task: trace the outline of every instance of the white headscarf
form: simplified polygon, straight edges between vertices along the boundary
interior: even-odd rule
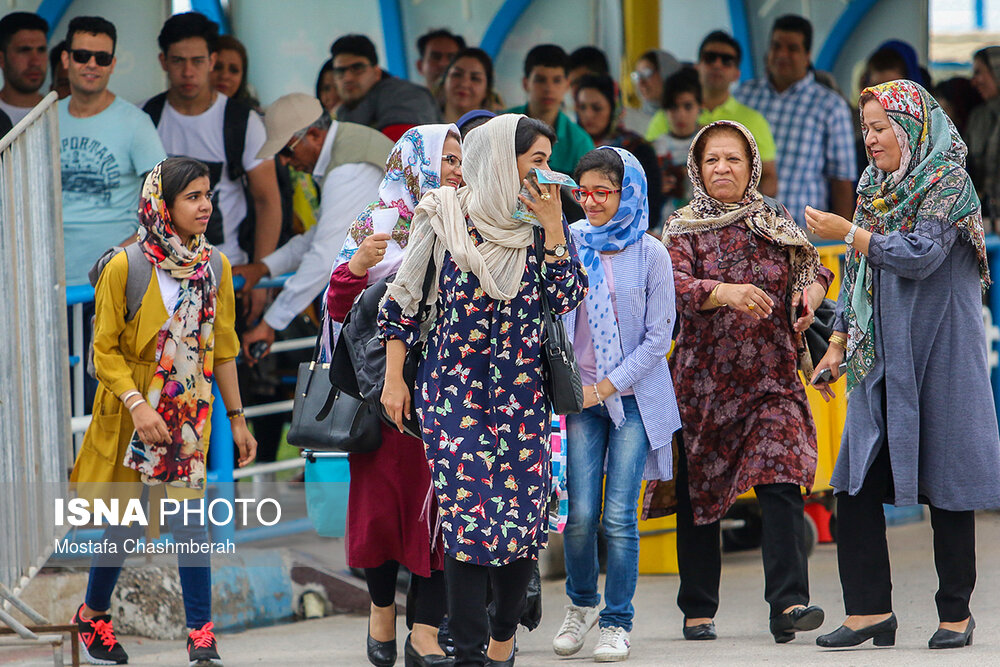
[[[513,219],[520,186],[514,144],[517,124],[523,115],[503,114],[468,133],[463,146],[463,176],[466,185],[459,189],[444,187],[428,192],[417,207],[411,226],[407,252],[394,281],[388,285],[387,294],[397,301],[406,315],[414,315],[417,311],[426,269],[432,257],[440,271],[446,250],[450,252],[459,269],[476,275],[487,295],[496,300],[511,300],[517,295],[526,263],[526,250],[533,242],[533,226]],[[484,240],[477,246],[466,227],[467,215]],[[432,304],[436,296],[436,290],[427,298]]]

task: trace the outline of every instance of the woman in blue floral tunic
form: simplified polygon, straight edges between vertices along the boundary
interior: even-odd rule
[[[410,409],[410,394],[401,376],[405,350],[418,340],[421,328],[417,312],[424,298],[433,306],[424,362],[418,373],[416,407],[439,506],[441,527],[447,556],[445,563],[451,631],[456,643],[456,665],[512,664],[513,637],[538,550],[545,545],[549,483],[549,408],[541,362],[541,295],[558,315],[574,309],[586,294],[586,275],[569,244],[556,186],[538,186],[533,199],[522,199],[542,226],[546,260],[540,268],[535,254],[533,226],[512,218],[522,181],[533,167],[546,168],[554,135],[548,126],[523,116],[502,115],[468,133],[463,168],[467,186],[458,191],[447,187],[427,193],[416,210],[404,263],[388,290],[380,321],[387,349],[387,367],[383,403],[398,422]],[[424,275],[430,260],[439,268],[438,289],[428,296],[421,293]],[[493,584],[496,612],[487,619],[486,594],[488,578]],[[486,657],[481,650],[488,632],[492,635]]]

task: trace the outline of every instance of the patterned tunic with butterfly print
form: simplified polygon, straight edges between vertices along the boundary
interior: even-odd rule
[[[534,248],[530,245],[519,294],[512,301],[498,301],[486,296],[475,274],[461,271],[447,252],[439,281],[437,323],[428,335],[426,359],[419,369],[415,405],[423,430],[425,450],[437,496],[446,553],[455,559],[481,565],[500,566],[521,558],[535,558],[547,540],[547,502],[550,480],[549,403],[544,392],[540,354],[541,317],[540,300],[543,290],[555,315],[572,311],[584,298],[588,281],[572,246],[570,259],[545,263],[545,276],[540,286]],[[398,304],[388,298],[379,317],[384,339],[402,339],[409,347],[417,340],[419,329],[417,320],[403,316]],[[468,230],[477,243],[482,240],[471,223]]]

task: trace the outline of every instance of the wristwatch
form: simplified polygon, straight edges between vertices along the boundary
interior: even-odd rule
[[[852,245],[855,237],[855,235],[858,229],[857,225],[852,224],[850,230],[844,238],[844,242],[849,245]]]
[[[566,244],[557,244],[552,250],[546,248],[544,252],[547,255],[553,256],[557,258],[562,258],[566,256],[568,252]]]

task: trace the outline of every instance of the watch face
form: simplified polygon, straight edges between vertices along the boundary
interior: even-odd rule
[[[567,250],[565,245],[557,245],[554,249],[555,257],[562,257],[567,254]]]

